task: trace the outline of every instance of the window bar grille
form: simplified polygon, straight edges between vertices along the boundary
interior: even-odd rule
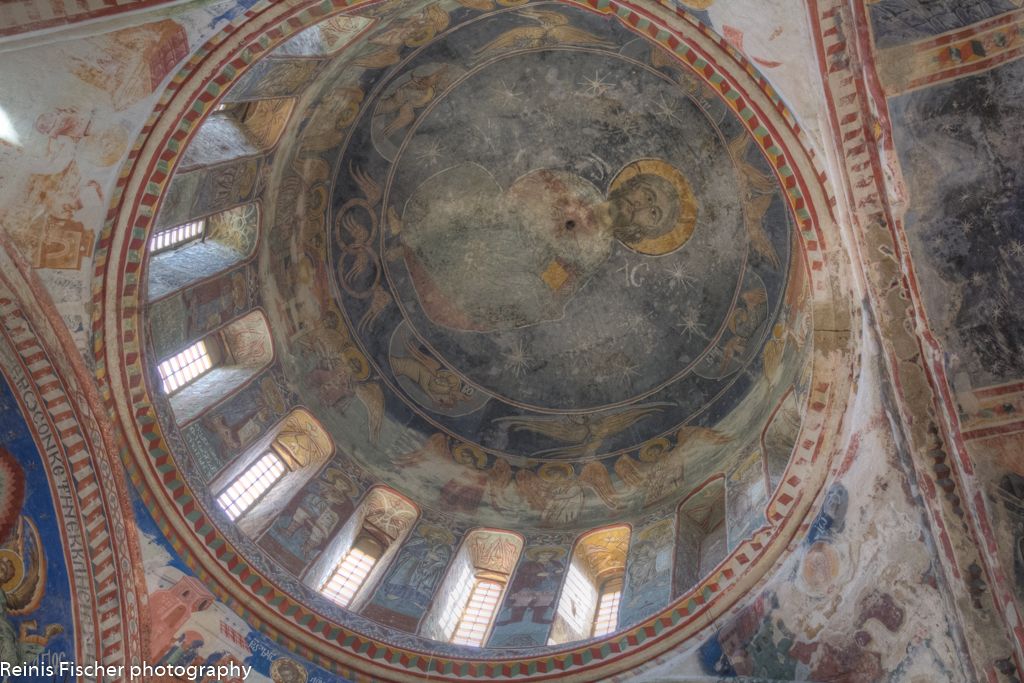
[[[275,452],[268,452],[261,457],[251,466],[247,469],[225,490],[217,498],[218,503],[232,521],[236,520],[239,516],[252,506],[274,483],[284,475],[286,468],[280,457]]]

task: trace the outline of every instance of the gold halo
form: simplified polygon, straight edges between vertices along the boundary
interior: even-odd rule
[[[557,546],[538,546],[528,548],[525,552],[527,559],[533,561],[537,561],[538,556],[545,553],[553,555],[555,559],[561,560],[565,556],[566,552],[564,548]]]
[[[465,465],[470,463],[477,469],[483,469],[487,463],[487,458],[483,451],[476,447],[465,443],[460,443],[452,449],[452,455],[455,462]]]
[[[349,346],[343,350],[342,354],[343,360],[347,362],[355,360],[359,367],[359,371],[352,374],[357,381],[365,381],[370,375],[370,367],[366,359],[360,351],[354,346]]]
[[[0,549],[0,559],[9,559],[14,567],[14,574],[7,582],[3,583],[0,587],[6,592],[12,591],[22,582],[25,572],[24,562],[21,556],[12,550],[8,549]]]
[[[286,657],[279,657],[272,662],[270,669],[270,675],[273,680],[279,680],[281,669],[290,665],[299,673],[302,683],[308,680],[308,673],[303,666],[294,660]]]
[[[658,462],[671,448],[671,444],[669,440],[665,438],[655,438],[643,444],[637,454],[641,462]]]
[[[572,466],[566,463],[545,463],[538,470],[538,477],[544,481],[550,483],[564,482],[570,480],[574,477],[574,471]]]
[[[622,242],[629,248],[645,255],[658,256],[673,252],[687,242],[692,234],[696,223],[697,207],[695,196],[685,176],[671,164],[658,159],[642,159],[630,163],[623,167],[611,182],[609,194],[631,179],[641,175],[654,175],[667,181],[676,189],[680,199],[679,216],[675,227],[670,231],[653,238],[647,238],[631,242]]]

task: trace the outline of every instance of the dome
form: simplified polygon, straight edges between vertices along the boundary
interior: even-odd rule
[[[657,636],[657,621],[678,641],[697,615],[728,608],[731,593],[753,583],[792,533],[823,479],[822,442],[840,416],[845,339],[828,333],[850,312],[833,301],[835,268],[823,269],[821,246],[830,238],[829,201],[793,120],[752,68],[692,19],[652,6],[652,15],[570,2],[446,1],[381,3],[337,13],[307,12],[242,44],[225,45],[201,82],[185,83],[167,108],[190,112],[158,142],[141,151],[126,183],[144,199],[121,216],[142,236],[122,246],[143,264],[134,307],[119,308],[130,335],[123,350],[140,369],[124,387],[139,418],[169,523],[204,538],[211,573],[237,576],[231,595],[249,597],[301,624],[324,653],[368,643],[397,657],[429,653],[471,662],[514,656],[545,661],[584,642],[618,637],[616,652]],[[455,638],[456,611],[480,597],[462,586],[496,585],[493,614],[476,641]],[[600,616],[612,592],[616,611]]]

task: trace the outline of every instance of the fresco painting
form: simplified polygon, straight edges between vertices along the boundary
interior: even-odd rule
[[[309,482],[275,520],[260,539],[260,543],[280,565],[298,577],[319,555],[353,512],[359,492],[348,478],[328,467],[321,476]]]
[[[369,604],[363,610],[363,614],[382,623],[412,632],[432,600],[434,590],[441,581],[455,548],[456,537],[449,529],[430,521],[425,514],[412,531],[396,557]]]
[[[941,0],[929,3],[923,3],[912,0],[878,0],[867,5],[877,46],[884,48],[924,39],[981,22],[1004,13],[1019,9],[1020,5],[1012,0]]]
[[[570,547],[556,545],[527,545],[510,581],[501,609],[497,614],[488,644],[492,647],[526,647],[546,644],[555,613],[557,596],[565,575]]]
[[[151,661],[182,666],[226,664],[230,662],[252,668],[245,682],[266,683],[343,683],[346,679],[288,653],[256,630],[204,587],[165,539],[144,505],[136,499],[135,510],[150,602],[162,616],[156,620],[151,638]]]
[[[1024,63],[1018,60],[889,99],[895,119],[893,135],[908,190],[906,229],[917,268],[925,311],[944,352],[943,364],[955,394],[955,410],[965,435],[965,448],[980,487],[979,504],[992,521],[992,543],[1007,576],[1006,593],[1022,606],[1019,541],[1020,517],[1018,502],[1020,466],[1010,454],[1019,438],[1018,389],[1024,370],[1024,322],[1016,294],[1024,282],[1024,233],[1020,221],[1024,182],[1020,167],[1020,122],[1024,109],[1020,79],[1024,74]]]
[[[1022,113],[1024,65],[1018,60],[990,71],[890,99],[890,106],[895,117],[894,136],[910,198],[905,224],[912,248],[919,256],[923,298],[932,325],[950,355],[949,368],[957,392],[1010,382],[1024,376],[1024,319],[1019,308],[1013,304],[1013,294],[1024,280],[1024,235],[1018,225],[1024,176],[1014,160],[1019,156],[1019,123]]]
[[[33,661],[45,653],[53,660],[76,660],[75,631],[69,606],[73,601],[69,572],[61,544],[52,541],[64,539],[52,498],[39,494],[50,490],[48,474],[33,437],[34,433],[23,416],[15,389],[4,374],[0,379],[0,490],[4,501],[0,521],[0,595],[2,602],[0,613],[0,661],[15,665]],[[44,681],[46,677],[26,676],[25,681]]]
[[[321,607],[293,583],[321,555],[371,484],[382,481],[426,506],[361,614],[343,615],[377,638],[412,646],[458,548],[475,537],[474,555],[510,581],[488,645],[513,653],[545,645],[573,545],[583,531],[612,520],[632,523],[628,538],[594,549],[591,562],[620,564],[626,580],[619,626],[633,626],[684,593],[726,553],[765,523],[764,507],[788,467],[810,394],[811,320],[787,195],[739,116],[679,63],[614,22],[563,3],[445,0],[369,8],[366,18],[334,17],[286,43],[239,81],[225,102],[297,97],[253,108],[254,157],[177,173],[158,222],[168,225],[254,200],[269,200],[268,273],[261,258],[172,292],[147,307],[146,353],[158,356],[257,308],[267,311],[279,363],[180,429],[163,411],[159,418],[191,488],[202,489],[301,401],[323,418],[340,455],[293,496],[275,521],[252,540],[231,536],[272,579]],[[671,653],[653,664],[714,676],[822,680],[969,680],[930,532],[913,511],[922,504],[895,447],[862,421],[852,431],[887,460],[888,483],[851,456],[771,578],[718,624],[695,653]],[[939,332],[966,416],[979,389],[1020,380],[1020,333],[1011,295],[1020,281],[1014,138],[1019,106],[1019,61],[991,71],[893,98],[895,144],[911,191],[906,222],[931,321]],[[90,319],[81,312],[95,246],[120,162],[166,79],[212,29],[256,6],[249,1],[187,13],[59,46],[77,87],[100,95],[95,109],[72,98],[30,118],[25,149],[0,144],[0,221],[55,296],[83,348]],[[246,662],[257,681],[342,681],[260,635],[191,573],[137,496],[134,505],[154,619],[150,656],[161,663]],[[0,527],[0,588],[6,596],[4,653],[27,656],[41,648],[73,654],[71,618],[53,606],[69,602],[67,567],[38,540],[61,534],[47,499],[22,500]],[[783,89],[817,145],[817,99],[793,87],[813,60],[785,46],[808,40],[806,18],[777,3],[695,0],[675,3],[708,24]],[[1001,558],[1021,584],[1024,477],[1014,460],[1019,438],[970,440],[998,528]],[[899,46],[1017,9],[1017,2],[920,3],[880,0],[867,7],[877,47]],[[4,490],[47,485],[9,392],[1,396]],[[492,532],[467,538],[472,523],[497,525],[511,518],[523,527],[521,548]],[[270,361],[266,335],[250,328],[238,341],[243,359]],[[3,560],[43,580],[26,603]],[[226,222],[211,227],[248,255],[258,245]],[[373,521],[401,533],[413,520],[380,511]],[[349,47],[354,58],[341,70],[322,60]],[[993,156],[981,171],[962,160],[982,149]],[[557,94],[528,92],[543,77]],[[14,161],[30,170],[7,184]]]
[[[665,500],[682,477],[683,460],[697,449],[706,463],[737,456],[730,437],[711,428],[724,415],[746,411],[740,402],[755,389],[744,368],[757,364],[786,296],[792,249],[790,218],[766,160],[722,103],[661,53],[585,13],[548,5],[467,23],[472,14],[441,4],[398,12],[404,33],[371,28],[354,43],[356,68],[325,72],[308,119],[302,122],[273,215],[273,286],[264,291],[272,328],[281,329],[285,372],[306,378],[302,392],[326,410],[325,426],[371,472],[393,479],[400,463],[421,477],[420,494],[497,525],[510,515],[530,514],[541,527],[590,524],[616,510],[654,506]],[[523,285],[495,291],[482,254],[506,260],[503,244],[517,252]],[[516,139],[550,135],[564,127],[581,131],[579,140],[551,139],[547,159],[515,146]],[[525,85],[557,54],[559,87],[526,98]],[[791,374],[810,348],[791,345],[775,368]],[[419,50],[408,64],[395,66],[413,30]],[[678,474],[655,483],[658,459],[667,459]],[[572,26],[571,39],[542,38],[553,25]],[[348,149],[371,151],[364,161],[338,163]],[[570,92],[574,103],[532,101]],[[455,40],[474,46],[470,55],[450,48]],[[522,39],[535,47],[521,54],[510,48]],[[668,438],[668,448],[640,446]],[[388,458],[364,457],[386,447]],[[455,140],[447,130],[473,131]],[[442,28],[456,32],[435,41]]]
[[[635,531],[631,536],[631,544],[628,550],[623,592],[618,623],[625,625],[638,622],[654,613],[671,598],[675,535],[673,520],[669,519],[655,522]]]

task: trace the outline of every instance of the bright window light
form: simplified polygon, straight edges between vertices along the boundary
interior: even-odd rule
[[[151,237],[149,248],[151,253],[162,251],[202,237],[205,231],[206,220],[197,220],[160,231]]]
[[[212,368],[212,362],[204,341],[200,340],[180,353],[160,363],[158,367],[165,394],[170,394],[192,382],[207,372]]]
[[[473,586],[473,570],[469,564],[463,564],[457,577],[451,585],[457,586],[458,593],[452,597],[440,622],[440,626],[445,638],[450,640],[454,633],[460,617],[468,599]]]
[[[9,117],[1,106],[0,108],[0,140],[20,147],[20,139]]]
[[[619,608],[621,597],[621,585],[614,588],[605,590],[601,595],[593,628],[593,636],[598,637],[606,635],[614,631],[617,625]]]
[[[576,563],[572,563],[567,573],[562,595],[559,601],[558,613],[573,632],[580,634],[587,632],[589,625],[587,621],[593,613],[593,607],[597,600],[597,592],[590,581],[583,574]]]
[[[376,562],[377,558],[357,548],[352,548],[338,565],[332,575],[321,588],[321,592],[327,597],[343,607],[348,607],[356,593],[363,584]]]
[[[481,579],[476,582],[467,604],[451,641],[452,643],[479,647],[481,646],[497,610],[499,600],[503,590],[503,585],[495,581]]]
[[[281,458],[271,451],[265,454],[244,472],[225,490],[218,496],[217,501],[232,521],[236,519],[256,502],[285,472],[286,468]]]

